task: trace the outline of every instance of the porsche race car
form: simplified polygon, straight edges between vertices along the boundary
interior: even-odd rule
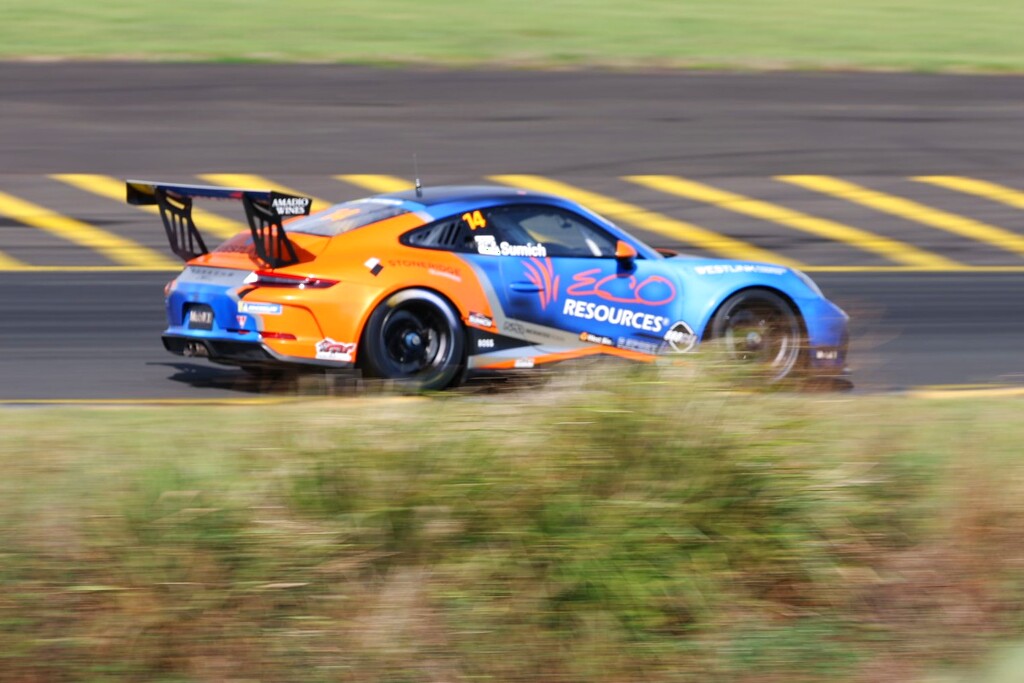
[[[444,389],[477,372],[518,370],[597,354],[642,361],[693,351],[703,340],[718,339],[730,357],[761,369],[771,382],[802,375],[832,376],[846,373],[847,317],[804,273],[779,265],[686,256],[652,248],[604,218],[571,201],[556,196],[496,186],[423,188],[347,201],[310,215],[311,199],[278,192],[128,180],[128,203],[158,206],[172,250],[187,262],[182,272],[165,287],[168,326],[162,337],[167,351],[253,370],[284,367],[351,369],[425,389]],[[210,250],[191,216],[194,199],[240,201],[250,228]]]

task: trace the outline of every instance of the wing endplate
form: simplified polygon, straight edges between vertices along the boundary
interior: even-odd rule
[[[283,218],[309,215],[312,204],[311,198],[273,191],[157,182],[138,180],[126,180],[126,200],[130,205],[158,205],[171,250],[186,261],[209,252],[192,217],[192,201],[196,198],[218,200],[230,200],[242,202],[253,239],[254,248],[258,258],[272,268],[287,266],[298,262],[296,251],[283,226]]]

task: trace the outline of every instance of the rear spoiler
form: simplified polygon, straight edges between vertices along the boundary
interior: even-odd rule
[[[192,218],[192,203],[194,198],[242,201],[252,236],[254,249],[258,258],[274,269],[299,262],[296,252],[283,227],[283,218],[309,215],[312,204],[311,198],[271,191],[167,183],[138,180],[126,180],[127,202],[133,205],[157,205],[159,209],[171,250],[182,259],[187,261],[209,252]]]

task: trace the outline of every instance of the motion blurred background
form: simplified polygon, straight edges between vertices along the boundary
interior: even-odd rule
[[[1017,681],[1024,680],[1024,529],[1021,403],[1024,261],[1024,3],[1001,0],[715,1],[379,2],[181,0],[166,7],[114,0],[7,0],[0,9],[0,488],[0,680],[309,681]],[[154,218],[122,203],[126,175],[229,184],[257,180],[340,201],[409,182],[415,152],[427,183],[499,182],[505,173],[580,200],[659,246],[703,253],[677,230],[691,222],[797,261],[853,316],[854,393],[751,392],[709,353],[682,367],[630,368],[587,366],[504,385],[420,398],[346,392],[324,378],[270,387],[198,362],[171,362],[159,347],[161,287],[174,271]]]
[[[53,57],[150,60],[300,62],[390,65],[541,67],[566,66],[628,68],[676,67],[753,69],[856,68],[912,70],[1015,71],[1024,65],[1019,29],[1024,13],[1019,3],[1003,0],[964,3],[951,0],[862,0],[844,5],[793,0],[716,2],[712,0],[639,0],[625,5],[605,1],[499,2],[387,0],[371,3],[304,0],[281,4],[267,0],[207,2],[180,0],[168,14],[154,16],[153,8],[121,0],[95,0],[85,4],[61,0],[9,1],[5,7],[6,20],[0,31],[0,55],[13,59]]]

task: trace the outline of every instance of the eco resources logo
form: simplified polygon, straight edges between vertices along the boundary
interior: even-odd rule
[[[602,322],[654,333],[659,333],[669,324],[669,319],[665,317],[610,305],[581,301],[576,299],[568,298],[564,304],[562,313],[572,317],[590,321]]]
[[[651,275],[642,280],[634,276],[623,276],[613,273],[598,277],[603,272],[599,267],[576,273],[573,277],[573,283],[567,289],[567,294],[574,296],[593,296],[613,303],[656,306],[667,304],[676,298],[677,292],[673,282],[660,275]]]
[[[554,274],[554,268],[550,259],[532,258],[524,263],[525,277],[531,283],[539,288],[538,295],[542,309],[546,310],[547,306],[558,299],[560,283],[560,276]]]

